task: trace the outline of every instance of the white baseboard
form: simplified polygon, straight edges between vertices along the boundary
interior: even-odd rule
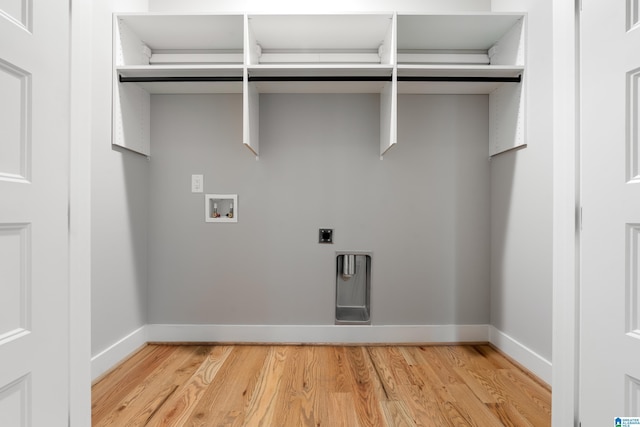
[[[352,343],[420,343],[487,342],[489,338],[489,325],[341,325],[192,325],[148,324],[148,342],[225,342],[276,343],[325,343],[329,344]]]
[[[92,357],[91,362],[91,377],[93,381],[108,371],[148,342],[147,333],[147,326],[145,325],[134,331],[98,354]]]
[[[552,379],[552,363],[524,345],[492,326],[489,326],[489,342],[534,374],[549,385],[551,385]]]
[[[527,347],[490,325],[321,325],[234,325],[150,324],[139,328],[95,356],[91,360],[92,381],[101,376],[148,342],[223,342],[246,343],[307,343],[330,344],[388,343],[444,343],[489,342],[547,383],[551,385],[551,363]]]
[[[231,325],[151,324],[139,328],[95,356],[91,360],[92,381],[104,374],[148,342],[222,342],[245,343],[302,343],[335,344],[381,343],[444,343],[489,342],[489,325],[384,325],[380,326],[362,325]]]

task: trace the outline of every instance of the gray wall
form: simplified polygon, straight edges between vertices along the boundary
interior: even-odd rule
[[[495,11],[525,10],[529,12],[527,56],[527,134],[528,148],[498,156],[493,159],[491,179],[492,201],[491,324],[548,360],[551,360],[552,306],[552,198],[553,192],[552,159],[552,71],[551,52],[553,47],[550,29],[552,16],[551,0],[493,0],[492,5]]]
[[[144,10],[147,1],[132,1],[122,0],[118,2],[99,1],[94,4],[93,41],[93,95],[91,203],[91,258],[92,280],[91,286],[92,314],[92,356],[117,342],[146,323],[147,277],[147,234],[149,167],[146,157],[125,151],[117,151],[111,148],[111,39],[112,11]]]
[[[399,103],[399,145],[379,160],[379,97],[375,95],[260,95],[260,158],[258,162],[241,143],[241,97],[237,95],[152,95],[152,158],[150,165],[149,248],[149,323],[272,324],[333,324],[335,289],[335,250],[372,250],[372,324],[485,324],[489,322],[490,170],[488,159],[488,96],[401,96]],[[204,223],[204,195],[190,193],[190,175],[197,173],[205,174],[205,193],[238,193],[238,224]],[[319,227],[335,228],[335,245],[317,244]]]
[[[149,239],[149,260],[153,266],[165,254],[156,247],[166,230],[157,230],[158,221],[163,221],[156,210],[158,202],[148,200],[149,188],[152,192],[152,200],[156,199],[161,192],[167,191],[167,200],[182,204],[184,210],[178,218],[184,218],[188,209],[197,221],[181,222],[180,228],[202,227],[208,233],[216,233],[213,237],[216,242],[223,242],[224,234],[240,234],[231,227],[247,227],[245,220],[251,219],[251,212],[259,210],[244,206],[264,199],[258,193],[253,201],[248,197],[253,185],[263,185],[259,180],[266,173],[261,171],[268,160],[269,152],[278,148],[268,148],[265,141],[261,144],[262,159],[257,163],[240,144],[240,100],[236,100],[236,112],[225,122],[216,126],[216,130],[234,128],[225,132],[235,133],[234,142],[224,146],[224,152],[233,153],[234,164],[239,165],[233,173],[237,182],[255,177],[254,181],[244,186],[222,185],[225,180],[230,180],[233,176],[218,175],[212,166],[209,171],[197,164],[209,159],[195,156],[191,167],[186,166],[177,179],[161,185],[155,182],[158,178],[159,171],[155,164],[160,161],[155,152],[151,163],[132,153],[113,151],[110,145],[110,95],[111,52],[110,41],[111,9],[121,11],[144,10],[147,1],[120,0],[107,2],[97,2],[94,6],[96,17],[94,29],[95,46],[94,69],[95,82],[93,114],[94,118],[92,195],[93,203],[92,267],[93,271],[92,290],[92,353],[99,351],[119,340],[143,324],[173,317],[176,322],[186,321],[185,311],[193,309],[192,315],[193,321],[210,322],[214,315],[217,320],[230,310],[227,305],[219,301],[212,305],[213,298],[201,298],[212,296],[221,297],[209,284],[212,279],[208,277],[199,277],[199,283],[206,283],[200,288],[183,289],[183,293],[194,292],[193,296],[189,298],[176,290],[177,285],[166,285],[166,289],[159,288],[155,280],[158,275],[152,266],[149,278],[145,277],[146,268],[147,217],[152,223],[148,226],[153,229]],[[477,259],[477,263],[486,262],[491,266],[491,289],[469,295],[464,301],[468,304],[486,307],[486,299],[490,298],[490,321],[494,326],[546,358],[551,358],[551,266],[552,262],[551,243],[551,196],[552,188],[551,165],[551,147],[552,143],[551,126],[552,114],[551,107],[551,63],[552,35],[549,30],[551,19],[551,0],[462,0],[454,2],[436,0],[425,2],[414,0],[406,0],[402,3],[380,0],[367,5],[367,10],[413,10],[426,12],[433,11],[479,11],[492,9],[496,11],[529,11],[529,25],[527,78],[529,87],[528,98],[528,137],[529,147],[523,150],[499,156],[492,160],[490,184],[491,192],[491,243],[476,251],[483,255],[483,249],[491,246],[491,262],[486,254],[484,259]],[[399,317],[406,317],[403,311],[411,312],[410,317],[416,317],[415,321],[433,323],[432,319],[456,306],[454,295],[458,291],[448,285],[443,285],[438,292],[438,298],[434,299],[426,286],[406,285],[412,292],[400,292],[397,287],[399,272],[406,278],[408,273],[399,266],[385,267],[381,273],[375,270],[382,254],[394,248],[376,250],[374,261],[374,322],[403,322]],[[356,245],[355,249],[372,249],[363,246],[374,238],[349,225],[350,220],[342,219],[343,223],[338,224],[339,217],[335,213],[336,218],[333,224],[317,224],[317,217],[310,217],[303,236],[297,237],[309,252],[317,253],[318,265],[321,257],[330,258],[333,250],[347,244]],[[240,222],[236,224],[210,224],[206,228],[203,219],[202,197],[189,194],[189,179],[191,173],[206,173],[206,191],[224,191],[240,193]],[[443,166],[431,156],[421,156],[416,153],[423,147],[415,147],[409,152],[400,145],[392,150],[382,162],[370,160],[375,171],[372,175],[385,173],[387,189],[405,173],[403,162],[411,168],[419,170],[421,174],[434,173]],[[266,256],[260,262],[277,257],[264,248],[270,243],[266,230],[260,230],[254,225],[255,236],[261,236],[266,242],[253,237],[249,231],[242,232],[247,239],[236,253],[240,254],[226,271],[227,276],[221,278],[231,280],[228,288],[238,296],[243,289],[237,287],[240,278],[257,274],[250,271],[255,260],[249,256],[257,253]],[[153,11],[229,11],[246,10],[259,11],[264,8],[261,2],[248,0],[242,2],[226,0],[211,1],[203,0],[186,0],[182,2],[163,0],[149,0],[149,8]],[[299,283],[305,283],[309,278],[287,279],[292,263],[286,262],[284,272],[281,265],[276,264],[260,278],[262,284],[268,278],[278,277],[277,285],[271,285],[280,289],[280,294],[297,296],[296,292],[306,295],[299,287]],[[323,302],[313,303],[308,317],[317,323],[328,322],[332,313],[325,310],[324,304],[333,302],[323,282],[322,290],[309,287],[302,288],[323,298]],[[188,270],[191,277],[206,273],[214,268],[195,268],[214,261],[209,253],[187,250],[198,255],[196,259],[188,261],[182,266],[174,264],[176,270]],[[337,230],[337,243],[328,249],[314,245],[316,228],[320,226],[334,226]],[[241,322],[236,320],[239,314],[234,312],[226,323],[253,323],[259,319],[268,318],[277,310],[264,304],[261,312],[254,314],[245,312],[249,317]],[[330,10],[361,9],[362,5],[356,8],[349,2],[323,3],[313,8],[326,7]],[[376,228],[387,242],[398,225],[385,218],[384,227]],[[409,119],[406,106],[408,102],[405,97],[400,104],[401,139]],[[426,267],[421,267],[404,283],[417,283],[421,276],[436,275],[433,271],[425,273]],[[411,184],[412,194],[421,197],[426,194],[424,185],[437,185],[433,182],[422,182],[418,189],[416,183]],[[266,293],[261,286],[254,286],[252,298],[269,300],[277,298],[277,293],[267,299],[263,297]],[[271,222],[271,232],[276,238],[284,219],[276,216]],[[377,157],[377,135],[372,138],[368,152],[372,157]],[[214,162],[223,151],[219,141],[215,141],[215,156],[212,150],[209,156]],[[176,299],[165,313],[159,312],[170,295],[177,295]],[[295,13],[283,2],[273,1],[268,6]],[[385,202],[385,216],[392,217],[396,207],[389,202]],[[487,323],[487,313],[480,315],[474,309],[475,317],[479,323]],[[380,280],[384,273],[394,280],[384,288]],[[412,210],[413,198],[405,198],[403,210]],[[172,186],[180,186],[178,198],[169,197]],[[435,251],[436,256],[444,252],[447,242],[441,242],[444,246]],[[442,272],[451,266],[440,265],[438,275],[447,276]],[[429,233],[443,235],[446,231],[430,229]],[[426,235],[427,231],[418,228],[414,231],[420,236]],[[287,318],[287,322],[294,323],[300,320],[290,316],[282,316]],[[147,297],[146,292],[147,278],[152,285]],[[449,306],[438,306],[443,299],[449,300]],[[394,167],[397,173],[385,172],[391,169],[394,162],[400,164]],[[311,7],[304,4],[298,6],[302,12]],[[379,304],[388,304],[388,309],[378,310]],[[424,116],[414,119],[421,127]],[[442,257],[446,263],[452,263],[454,258]],[[213,122],[215,115],[209,115],[205,121]],[[202,246],[211,245],[218,251],[223,250],[209,242]],[[178,145],[185,141],[181,136],[175,141]],[[145,306],[148,299],[150,311],[148,317]],[[458,307],[447,314],[462,312]],[[211,179],[221,179],[220,187]],[[321,267],[313,264],[314,271],[320,271]],[[316,277],[312,282],[327,281]],[[420,297],[411,300],[406,294]],[[190,240],[184,248],[190,248],[192,244]],[[290,204],[285,199],[286,207],[290,210]],[[414,247],[425,243],[413,242]],[[274,209],[281,209],[274,201]],[[395,251],[400,251],[405,246],[401,245]],[[476,294],[481,296],[479,300],[474,300]],[[314,308],[322,303],[323,309]],[[295,254],[296,260],[304,256]],[[432,194],[428,197],[445,197]],[[185,300],[196,301],[190,305]],[[155,150],[158,141],[153,141]],[[456,238],[464,239],[460,233]],[[329,274],[322,269],[322,275]],[[369,120],[374,120],[373,112]],[[149,182],[149,172],[153,181]],[[302,268],[295,264],[294,269]],[[455,249],[446,247],[451,252]],[[471,205],[470,210],[477,209]],[[468,181],[473,184],[474,178]]]

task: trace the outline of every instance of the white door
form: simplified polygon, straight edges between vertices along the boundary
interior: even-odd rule
[[[53,427],[68,425],[69,363],[68,246],[69,78],[69,0],[0,0],[0,427],[42,426]]]
[[[640,141],[639,137],[640,57],[640,27],[638,20],[639,0],[584,0],[581,15],[581,136],[583,225],[581,237],[580,401],[580,417],[583,427],[615,427],[615,417],[640,417]]]

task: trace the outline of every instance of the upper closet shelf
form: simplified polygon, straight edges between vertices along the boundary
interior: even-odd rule
[[[476,55],[489,54],[488,50],[500,43],[507,36],[510,40],[509,46],[503,45],[506,49],[502,54],[509,50],[512,55],[504,58],[499,62],[503,64],[524,65],[523,50],[521,33],[524,14],[492,13],[478,14],[398,14],[398,40],[397,44],[398,54],[398,63],[423,62],[414,58],[410,54],[457,54]],[[514,37],[509,36],[513,31]]]
[[[382,64],[393,65],[393,54],[395,50],[394,14],[340,14],[318,15],[247,15],[247,66],[271,64],[304,64],[312,66],[323,64],[339,64],[348,68],[348,64]]]
[[[256,78],[293,77],[300,77],[304,79],[311,80],[315,77],[323,78],[332,77],[344,77],[347,79],[356,80],[361,77],[362,81],[372,77],[388,78],[392,75],[393,69],[392,65],[378,64],[371,65],[367,64],[279,64],[277,65],[263,65],[249,66],[248,70],[249,74],[249,79]]]
[[[170,15],[145,13],[143,14],[118,14],[114,23],[114,42],[116,66],[128,65],[212,63],[217,64],[243,64],[244,26],[244,15]]]

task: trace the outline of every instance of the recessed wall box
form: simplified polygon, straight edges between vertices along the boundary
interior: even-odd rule
[[[336,252],[336,290],[335,325],[361,324],[371,324],[370,311],[371,271],[371,254],[360,252]]]
[[[237,194],[205,194],[205,222],[238,222],[238,198]]]

